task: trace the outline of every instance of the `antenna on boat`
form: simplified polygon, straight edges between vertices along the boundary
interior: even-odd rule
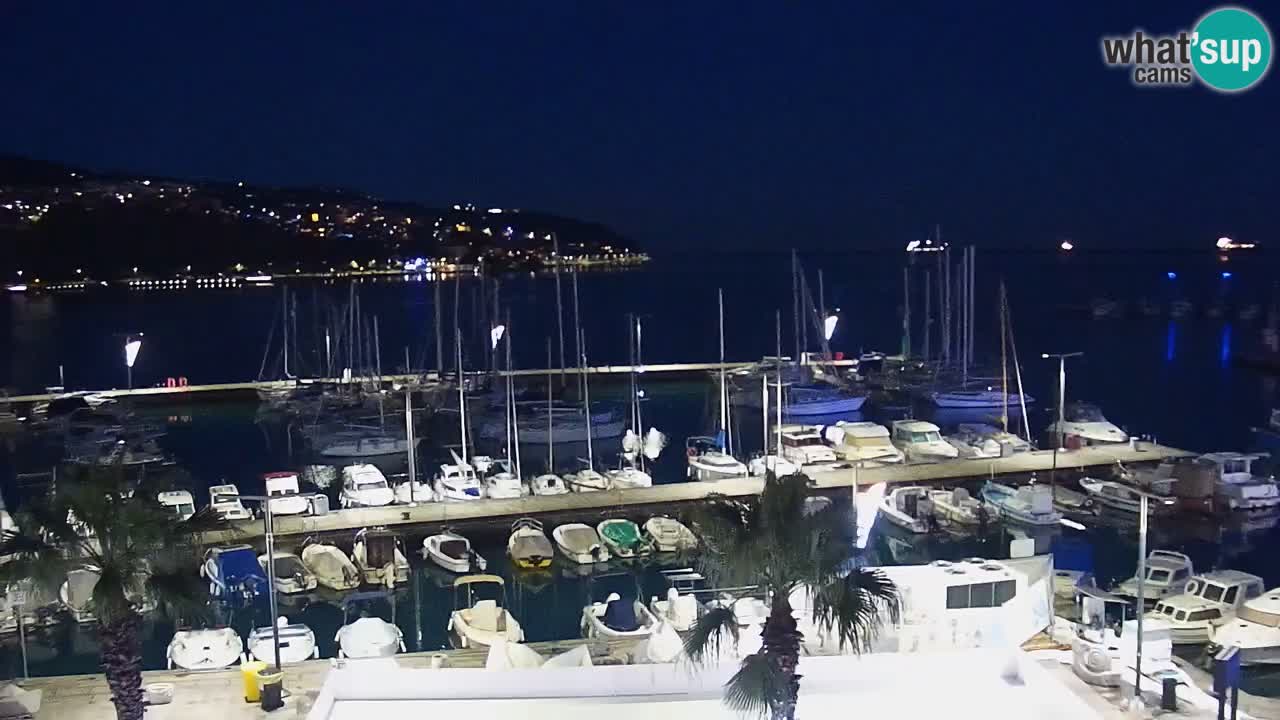
[[[554,449],[553,412],[552,383],[550,374],[546,375],[547,405],[547,417],[548,421],[547,432],[548,455],[547,459],[548,463],[547,474],[554,474]],[[547,361],[550,368],[552,357],[552,351],[551,338],[548,336],[546,340]]]

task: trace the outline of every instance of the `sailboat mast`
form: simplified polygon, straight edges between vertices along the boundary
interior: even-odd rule
[[[547,460],[548,464],[547,471],[550,474],[554,474],[554,453],[553,416],[553,408],[552,385],[551,376],[547,374],[546,379],[547,401],[547,436],[548,453]],[[552,358],[552,347],[551,338],[547,336],[546,348],[548,368],[551,366]]]
[[[1002,280],[999,287],[999,315],[1001,334],[1001,362],[1002,384],[1002,414],[1001,419],[1003,431],[1008,432],[1008,416],[1009,406],[1008,383],[1007,352],[1007,328],[1006,321],[1005,288]]]
[[[461,331],[457,328],[455,341],[456,351],[456,359],[459,407],[461,450],[461,459],[463,464],[467,464],[467,431],[465,385],[463,366]]]
[[[282,326],[283,330],[282,341],[283,365],[283,375],[286,379],[290,377],[289,368],[289,344],[288,340],[289,336],[288,319],[288,291],[286,286],[284,293],[282,304]]]
[[[732,455],[731,442],[731,436],[728,429],[727,396],[727,380],[724,367],[725,356],[723,289],[718,289],[719,340],[720,386],[720,428],[726,435],[726,446]]]
[[[585,347],[582,348],[580,371],[583,383],[583,396],[584,407],[586,418],[586,434],[589,469],[594,469],[594,460],[592,434],[592,416],[590,404],[589,389],[589,383],[587,379],[587,359]],[[583,337],[579,336],[580,344]]]
[[[436,362],[435,364],[438,377],[443,374],[444,369],[443,360],[442,329],[442,315],[441,282],[438,275],[433,280],[434,329]]]
[[[554,272],[556,292],[556,316],[559,345],[559,361],[561,382],[563,386],[565,370],[565,350],[561,284],[560,269],[560,257],[558,251],[558,234],[552,232],[553,250],[553,256],[555,260]],[[552,365],[548,355],[548,368]]]
[[[776,435],[775,454],[775,472],[778,465],[778,460],[782,455],[782,422],[783,402],[781,350],[781,318],[780,311],[775,311],[776,327],[776,347],[778,354],[778,362],[776,366],[777,393],[776,414],[776,425],[775,429]]]
[[[798,259],[795,249],[792,249],[791,256],[793,323],[795,354],[794,361],[798,367],[801,360],[801,342],[800,338],[801,326],[799,304],[800,306],[798,276]],[[779,360],[782,357],[779,352]]]
[[[585,354],[582,342],[582,332],[580,320],[579,298],[578,287],[578,276],[576,266],[572,272],[572,291],[575,339],[575,354],[582,362],[582,368],[585,369]],[[585,371],[579,375],[580,383],[580,391],[585,393]]]
[[[910,287],[909,282],[910,268],[904,265],[903,272],[903,319],[902,330],[901,353],[904,359],[910,355],[911,349],[911,320]]]
[[[512,350],[512,333],[510,311],[506,312],[506,359],[508,383],[508,405],[510,409],[510,415],[511,435],[510,446],[514,451],[514,465],[516,477],[523,481],[520,452],[518,425],[518,417],[516,412],[514,386]]]
[[[767,457],[769,453],[769,433],[768,422],[770,405],[768,387],[768,372],[761,373],[762,387],[762,441],[763,454],[766,458],[766,468],[767,466]]]

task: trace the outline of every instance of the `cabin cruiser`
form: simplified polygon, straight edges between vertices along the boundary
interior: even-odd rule
[[[966,488],[956,488],[951,490],[930,490],[928,496],[931,502],[933,513],[950,524],[970,526],[979,525],[995,517],[996,513],[983,500],[972,497]]]
[[[235,630],[228,627],[213,629],[202,629],[182,630],[175,632],[166,652],[167,665],[170,670],[176,667],[185,670],[215,670],[228,667],[241,660],[244,646],[243,640]]]
[[[159,492],[157,498],[162,507],[168,508],[180,522],[190,519],[195,513],[194,501],[191,493],[185,490]]]
[[[957,436],[969,443],[981,442],[985,447],[989,447],[986,443],[993,442],[999,447],[999,455],[1008,455],[1016,453],[1029,451],[1033,449],[1031,443],[1015,434],[991,425],[983,423],[959,423]]]
[[[919,486],[899,486],[892,489],[881,500],[880,514],[893,524],[915,533],[925,533],[931,530],[937,522],[928,488]]]
[[[633,465],[627,465],[618,469],[605,471],[606,478],[612,488],[617,489],[626,489],[648,487],[653,486],[653,480],[649,473],[643,471]]]
[[[505,596],[505,581],[500,577],[493,575],[469,575],[458,578],[454,583],[454,609],[450,616],[447,630],[454,648],[489,647],[501,642],[514,643],[524,642],[524,634],[520,624],[506,607]]]
[[[276,591],[285,594],[294,594],[306,592],[313,590],[317,587],[317,578],[306,566],[298,556],[292,553],[278,550],[273,553],[271,558],[275,576],[274,581]],[[268,557],[265,553],[258,557],[259,564],[265,572],[268,568]]]
[[[804,425],[784,425],[780,431],[783,457],[791,462],[800,466],[802,470],[815,466],[836,464],[837,460],[835,452],[823,442],[818,426]]]
[[[242,504],[237,486],[233,484],[213,485],[209,488],[210,501],[210,508],[221,519],[227,521],[235,521],[252,520],[253,514]]]
[[[395,499],[394,494],[382,472],[373,464],[357,464],[342,468],[343,487],[338,501],[342,508],[369,507],[378,507],[391,504]]]
[[[253,548],[248,545],[241,544],[223,547],[213,547],[206,551],[205,560],[201,567],[201,573],[210,583],[209,592],[213,597],[224,598],[237,596],[250,597],[264,591],[268,579],[257,561],[257,555]]]
[[[406,480],[395,485],[394,489],[395,503],[409,505],[435,501],[435,493],[431,486],[423,481],[415,480]]]
[[[716,481],[731,478],[747,477],[748,469],[744,464],[724,451],[719,442],[715,438],[700,436],[686,439],[687,473],[689,479],[697,481]]]
[[[866,465],[893,464],[904,462],[904,453],[892,444],[889,431],[885,426],[873,422],[865,421],[853,422],[839,421],[835,425],[824,427],[823,436],[832,446],[835,453],[841,460]]]
[[[362,609],[358,618],[353,621],[348,620],[358,604],[379,601],[394,603],[394,599],[385,591],[358,592],[344,598],[344,623],[335,636],[339,658],[350,658],[355,659],[393,656],[405,650],[402,632],[393,622],[389,622]],[[391,610],[394,617],[394,604]]]
[[[300,494],[298,475],[292,472],[274,472],[263,475],[266,494],[270,499],[267,504],[273,516],[296,515],[307,514],[310,510],[310,503],[306,497]]]
[[[509,461],[502,459],[491,461],[488,468],[480,469],[479,463],[480,457],[476,457],[477,469],[483,476],[483,482],[487,497],[495,499],[509,499],[520,498],[530,493],[522,481],[511,469]]]
[[[577,472],[566,474],[564,478],[565,483],[575,492],[592,492],[609,490],[611,487],[607,478],[592,468],[587,467]]]
[[[361,573],[343,551],[334,545],[308,540],[304,545],[301,552],[301,561],[315,577],[318,584],[332,590],[343,591],[357,588],[361,583]]]
[[[988,481],[983,487],[980,493],[983,500],[994,509],[1001,519],[1029,526],[1058,526],[1062,518],[1062,514],[1054,509],[1053,490],[1047,485],[1033,484],[1015,488],[1010,486]]]
[[[597,532],[613,557],[627,559],[649,554],[651,548],[647,539],[642,535],[638,526],[631,520],[614,518],[601,521],[597,526]]]
[[[533,478],[531,485],[531,493],[536,496],[559,495],[568,493],[570,491],[563,478],[551,473],[544,473]]]
[[[507,545],[509,557],[518,569],[538,569],[550,567],[553,559],[554,548],[544,531],[542,524],[535,519],[526,517],[518,520],[512,525]]]
[[[1107,420],[1096,405],[1083,402],[1067,404],[1064,411],[1064,423],[1060,432],[1065,438],[1076,438],[1083,445],[1126,443],[1129,438],[1125,432]],[[1056,444],[1060,431],[1056,419],[1046,430]]]
[[[1214,632],[1213,639],[1208,648],[1210,658],[1224,647],[1234,646],[1239,649],[1241,665],[1280,665],[1280,587],[1245,602],[1238,610],[1235,619],[1222,625]]]
[[[664,553],[695,549],[699,546],[698,539],[690,529],[682,523],[672,518],[664,516],[656,516],[648,519],[644,525],[644,530],[649,539],[655,552]]]
[[[1028,405],[1035,403],[1035,398],[1029,395],[1020,396],[1015,393],[1007,393],[1001,390],[989,387],[984,389],[969,390],[963,389],[931,393],[929,397],[936,407],[946,409],[990,409],[1008,407],[1017,407],[1024,403]]]
[[[1152,603],[1184,592],[1187,585],[1194,572],[1192,562],[1188,556],[1178,552],[1162,550],[1154,550],[1149,555],[1146,562],[1146,575],[1143,584],[1144,603]],[[1135,576],[1120,583],[1111,593],[1127,598],[1137,598],[1139,579]]]
[[[423,555],[438,566],[453,573],[463,573],[486,570],[487,561],[475,552],[469,540],[463,536],[448,530],[423,539]]]
[[[1232,570],[1225,570],[1192,576],[1183,593],[1170,596],[1158,601],[1148,616],[1166,622],[1171,627],[1173,644],[1204,644],[1211,640],[1216,629],[1234,618],[1238,610],[1245,602],[1261,596],[1264,592],[1263,580],[1259,576]]]
[[[293,664],[320,657],[314,632],[306,624],[290,624],[287,618],[282,616],[277,619],[276,627],[262,627],[253,629],[245,640],[245,644],[250,656],[259,661],[274,665],[275,661],[275,648],[274,637],[278,632],[280,649],[280,660],[282,664]]]
[[[938,426],[928,422],[910,419],[894,421],[892,425],[892,438],[895,445],[902,451],[909,462],[938,462],[957,458],[959,454],[955,447],[943,440]]]
[[[556,527],[552,533],[552,538],[560,552],[572,562],[583,565],[606,562],[610,559],[609,551],[602,541],[596,529],[581,523],[568,523]]]
[[[409,564],[403,550],[403,544],[398,534],[384,528],[361,529],[355,536],[351,556],[351,560],[363,577],[364,582],[391,586],[408,581]]]
[[[435,496],[442,501],[471,501],[480,499],[484,497],[484,488],[480,482],[473,467],[469,464],[462,462],[456,462],[452,464],[441,464],[440,471],[434,481]]]
[[[1253,463],[1264,456],[1256,454],[1246,454],[1230,452],[1219,452],[1202,455],[1197,460],[1198,465],[1210,467],[1215,471],[1214,496],[1216,504],[1223,509],[1232,511],[1241,510],[1263,510],[1273,508],[1280,504],[1280,491],[1274,478],[1255,475],[1252,469]]]

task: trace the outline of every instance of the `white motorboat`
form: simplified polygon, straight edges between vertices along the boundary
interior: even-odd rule
[[[921,486],[896,486],[886,494],[881,501],[880,514],[895,525],[916,533],[927,533],[936,521],[929,489]]]
[[[784,477],[801,472],[801,467],[786,459],[775,454],[762,455],[758,454],[751,458],[748,464],[749,475],[756,477],[764,476],[771,472],[778,477]]]
[[[616,591],[606,596],[603,602],[594,602],[584,608],[582,626],[584,637],[590,639],[647,638],[651,633],[657,624],[657,620],[643,602],[633,598],[622,598]]]
[[[409,449],[409,442],[405,437],[391,435],[375,431],[342,432],[318,442],[319,455],[325,458],[340,459],[366,458],[406,454]]]
[[[1001,390],[993,388],[971,390],[964,389],[930,393],[930,398],[936,407],[947,409],[992,409],[1006,407],[1015,408],[1023,404],[1029,405],[1034,403],[1035,399],[1029,395],[1020,396],[1015,393],[1007,394]]]
[[[487,496],[494,499],[516,499],[529,494],[529,490],[518,475],[512,471],[509,462],[504,459],[495,461],[490,468],[495,471],[485,475],[483,482]]]
[[[748,477],[748,468],[744,464],[724,451],[714,437],[691,437],[686,440],[686,453],[688,460],[687,475],[693,481],[716,481],[726,479]]]
[[[996,513],[982,500],[974,497],[964,488],[956,488],[952,490],[931,490],[929,494],[934,512],[948,523],[956,525],[979,525],[995,517]]]
[[[403,550],[403,544],[398,534],[383,528],[361,529],[356,535],[351,554],[351,559],[366,583],[390,586],[408,581],[409,564]]]
[[[1197,459],[1197,464],[1212,468],[1215,474],[1214,492],[1215,502],[1220,508],[1232,511],[1241,510],[1249,511],[1270,509],[1280,505],[1280,491],[1274,478],[1255,475],[1252,468],[1254,462],[1263,455],[1228,452],[1217,452],[1204,455]]]
[[[394,488],[395,503],[408,505],[431,502],[435,501],[435,493],[431,486],[419,480],[406,481],[397,484]]]
[[[678,632],[685,632],[693,629],[703,612],[703,606],[693,594],[682,594],[674,587],[669,587],[665,599],[660,599],[656,596],[650,599],[650,608],[653,615],[659,620],[665,622]]]
[[[273,665],[275,661],[274,633],[278,633],[280,644],[280,659],[282,664],[293,664],[320,657],[314,632],[306,624],[290,624],[287,618],[283,616],[277,619],[277,628],[263,627],[252,630],[244,642],[253,659]]]
[[[441,464],[440,471],[434,481],[434,487],[437,498],[442,501],[472,501],[482,499],[484,495],[484,488],[471,465],[459,462],[451,464]]]
[[[232,546],[210,548],[206,551],[205,560],[200,569],[201,574],[209,581],[209,594],[220,598],[237,597],[251,597],[266,590],[267,579],[257,561],[257,554],[251,546],[241,544]]]
[[[1161,550],[1153,550],[1147,557],[1145,580],[1143,587],[1144,603],[1153,603],[1171,596],[1183,593],[1194,571],[1191,559],[1185,554],[1173,551]],[[1120,583],[1110,592],[1117,596],[1127,598],[1137,598],[1139,579],[1136,575]]]
[[[242,504],[237,486],[233,484],[224,484],[210,487],[209,491],[210,499],[210,508],[216,513],[218,517],[226,521],[235,521],[252,520],[253,514]]]
[[[536,496],[559,495],[568,493],[570,491],[563,478],[551,473],[544,473],[533,478],[531,485],[532,494]]]
[[[603,491],[611,489],[608,479],[594,469],[587,467],[577,472],[564,475],[564,482],[575,492],[590,492]]]
[[[904,454],[909,462],[935,462],[956,459],[959,454],[957,449],[942,438],[938,426],[928,422],[911,419],[894,421],[892,425],[892,438],[894,443]]]
[[[647,473],[632,465],[629,465],[618,469],[605,471],[606,479],[609,485],[615,489],[623,489],[651,487],[653,483],[652,477]]]
[[[825,444],[818,425],[785,425],[781,427],[780,433],[783,457],[803,469],[833,465],[839,461],[834,450]]]
[[[308,541],[303,547],[301,553],[301,561],[315,577],[318,584],[333,590],[345,591],[357,588],[361,583],[361,573],[352,561],[336,546],[324,543]]]
[[[610,554],[600,537],[596,529],[581,523],[568,523],[556,527],[551,534],[557,547],[566,558],[575,563],[584,565],[609,561]]]
[[[1098,444],[1111,444],[1128,442],[1128,436],[1125,432],[1105,418],[1097,406],[1089,403],[1078,402],[1069,404],[1065,408],[1061,434],[1067,438],[1076,437],[1078,442],[1085,445]],[[1059,435],[1058,424],[1056,420],[1045,430],[1055,444]]]
[[[697,538],[689,528],[677,520],[664,516],[656,516],[648,519],[644,525],[644,531],[651,541],[654,551],[662,553],[696,549],[699,543]]]
[[[507,546],[509,556],[516,567],[522,569],[539,569],[549,567],[552,563],[555,548],[545,534],[542,524],[533,518],[521,518],[512,525]]]
[[[1245,602],[1261,596],[1265,589],[1262,578],[1251,574],[1232,570],[1224,570],[1194,576],[1188,581],[1184,592],[1170,596],[1158,602],[1148,616],[1166,622],[1171,627],[1173,644],[1204,644],[1211,640],[1216,629],[1231,620]]]
[[[360,603],[380,600],[391,603],[394,615],[394,599],[384,592],[365,592],[353,594],[344,599],[344,624],[335,635],[335,640],[338,644],[338,658],[360,659],[364,658],[389,657],[405,650],[402,632],[396,624],[372,615],[366,610],[362,610],[359,617],[353,621],[348,621],[352,610]]]
[[[447,629],[452,643],[456,648],[489,647],[499,642],[516,643],[524,642],[524,634],[521,626],[506,607],[505,596],[505,581],[496,575],[467,575],[456,580],[454,584],[455,601]]]
[[[834,425],[823,428],[823,436],[832,445],[833,451],[842,461],[871,465],[896,464],[905,461],[905,454],[892,444],[888,428],[877,423],[866,421],[853,422],[839,421]]]
[[[1096,505],[1128,513],[1138,513],[1141,508],[1141,500],[1143,493],[1135,488],[1126,484],[1114,481],[1084,477],[1079,480],[1080,487],[1085,490],[1090,501]],[[1159,502],[1150,502],[1148,506],[1148,514],[1159,511],[1164,505]]]
[[[272,499],[268,501],[271,512],[274,516],[295,515],[307,514],[310,510],[310,503],[306,497],[300,494],[298,475],[292,472],[274,472],[263,475],[266,495]]]
[[[521,420],[520,433],[522,442],[534,444],[559,443],[580,443],[589,440],[596,441],[619,437],[624,434],[626,427],[625,419],[612,412],[602,416],[595,412],[589,422],[581,411],[574,410],[569,412],[559,411],[553,420],[534,418],[527,421]]]
[[[423,555],[445,570],[456,573],[465,573],[485,570],[488,564],[483,557],[474,552],[470,540],[456,533],[446,530],[440,533],[426,537],[423,541]]]
[[[993,439],[961,432],[947,436],[943,439],[957,450],[957,457],[963,459],[986,459],[1000,457],[1002,450],[1000,444]]]
[[[160,504],[167,509],[180,521],[184,521],[192,517],[195,513],[194,501],[191,493],[185,490],[159,492],[157,498]]]
[[[597,532],[612,556],[618,558],[627,559],[650,554],[651,548],[648,539],[642,535],[638,525],[629,519],[612,518],[601,521],[597,526]]]
[[[396,498],[382,472],[374,465],[365,463],[353,465],[342,468],[343,487],[338,501],[342,508],[369,507],[378,507],[391,504]]]
[[[1016,435],[989,424],[979,423],[959,423],[958,428],[958,435],[984,441],[994,441],[1000,449],[1000,455],[1006,455],[1033,450],[1032,445],[1026,440]]]
[[[314,590],[317,586],[317,578],[306,566],[298,556],[292,553],[276,550],[272,557],[275,573],[274,584],[277,592],[287,594],[295,594]],[[259,564],[265,572],[268,567],[268,557],[265,553],[258,557]]]
[[[226,627],[214,629],[202,629],[182,630],[175,632],[166,652],[168,669],[179,668],[185,670],[215,670],[225,668],[237,663],[242,659],[244,643],[239,634],[232,628]]]
[[[1208,648],[1210,658],[1224,647],[1233,646],[1239,649],[1242,665],[1280,665],[1280,587],[1245,602],[1238,610],[1235,618],[1217,629]]]
[[[1015,488],[1010,486],[988,481],[981,490],[981,498],[995,509],[1001,519],[1030,526],[1058,526],[1062,518],[1062,514],[1054,509],[1052,488],[1045,485],[1034,484]]]

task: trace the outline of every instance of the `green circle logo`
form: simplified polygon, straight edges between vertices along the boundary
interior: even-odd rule
[[[1200,19],[1193,31],[1192,63],[1200,79],[1212,89],[1223,92],[1235,92],[1245,90],[1260,81],[1268,70],[1272,53],[1271,33],[1261,19],[1249,11],[1236,7],[1223,7],[1210,12]]]

